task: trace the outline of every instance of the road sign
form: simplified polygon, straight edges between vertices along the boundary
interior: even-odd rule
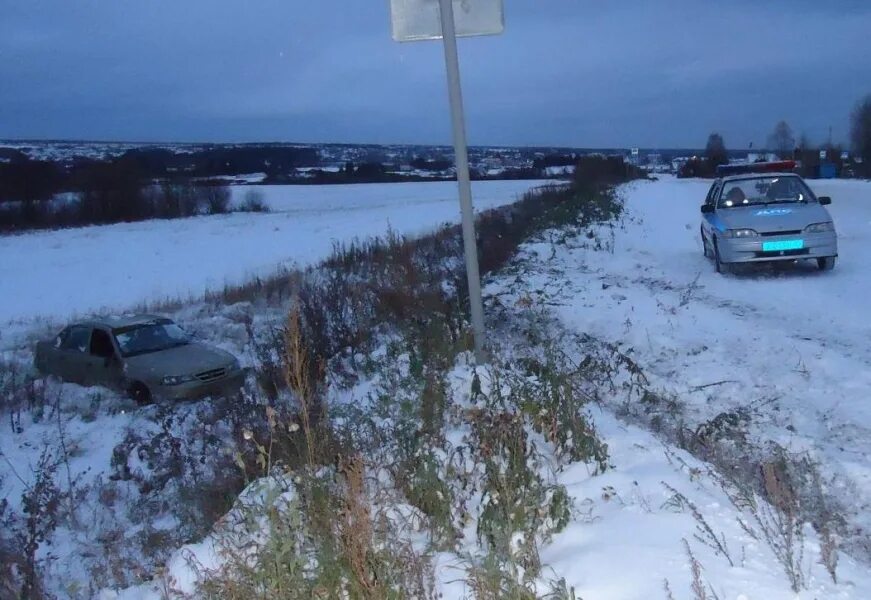
[[[391,11],[394,39],[398,41],[410,41],[442,39],[444,51],[452,124],[464,246],[465,261],[469,292],[470,310],[474,339],[476,363],[483,364],[486,360],[484,349],[484,318],[472,199],[465,121],[456,36],[461,35],[469,36],[501,33],[504,28],[502,0],[391,0]]]
[[[394,40],[402,42],[443,39],[441,23],[441,0],[391,0],[391,11]],[[504,31],[504,13],[502,0],[453,0],[452,6],[455,26],[455,36],[462,37],[485,35],[497,35]]]
[[[821,160],[826,160],[827,156],[827,150],[821,150],[820,149],[819,154]]]

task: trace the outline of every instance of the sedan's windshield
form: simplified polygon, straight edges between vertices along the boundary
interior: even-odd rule
[[[127,357],[159,351],[189,343],[189,335],[176,324],[168,320],[164,321],[157,321],[114,330],[113,333],[123,356]]]
[[[813,194],[799,177],[791,176],[763,176],[757,177],[727,181],[723,186],[718,204],[718,208],[727,208],[778,203],[790,203],[815,201]]]

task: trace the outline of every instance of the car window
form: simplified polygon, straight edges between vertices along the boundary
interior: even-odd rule
[[[127,357],[164,350],[190,343],[190,339],[187,333],[170,320],[160,320],[119,329],[113,330],[114,335],[122,356]]]
[[[90,348],[90,353],[94,356],[106,358],[114,355],[114,348],[110,337],[106,332],[99,329],[95,329],[91,337]]]
[[[712,185],[705,200],[705,204],[713,204],[716,197],[717,191],[719,185],[719,181],[715,181]]]
[[[81,352],[88,352],[89,344],[91,333],[91,328],[83,326],[75,326],[68,329],[62,337],[61,348],[67,350],[73,350]]]
[[[728,208],[779,203],[799,203],[816,202],[815,198],[810,190],[800,178],[792,176],[762,176],[728,181],[723,185],[718,204],[719,208]]]

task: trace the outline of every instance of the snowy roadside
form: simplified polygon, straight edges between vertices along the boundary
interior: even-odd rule
[[[784,526],[782,513],[755,494],[734,487],[711,466],[657,436],[614,415],[626,396],[621,390],[591,379],[582,394],[601,401],[586,416],[608,448],[608,468],[599,472],[589,464],[577,463],[562,467],[538,465],[545,474],[552,469],[573,500],[572,518],[566,528],[541,544],[541,559],[545,569],[533,587],[537,597],[573,597],[553,594],[552,584],[578,597],[617,600],[694,597],[743,600],[768,599],[865,598],[871,595],[871,580],[864,565],[849,556],[840,556],[835,583],[823,563],[831,558],[821,536],[807,523],[792,520]],[[512,310],[519,320],[502,319],[496,329],[513,363],[525,365],[537,344],[559,344],[559,328],[549,329],[548,311],[579,310],[577,305],[567,305],[566,278],[588,272],[581,260],[577,272],[565,266],[572,261],[618,253],[624,231],[603,227],[576,236],[553,230],[544,236],[548,241],[526,245],[523,257],[488,282],[489,297]],[[462,574],[470,567],[466,558],[442,552],[435,557],[437,591],[442,597],[451,600],[475,596],[473,585]],[[197,577],[184,557],[221,545],[216,537],[179,551],[170,562],[171,576],[192,586]],[[474,371],[462,362],[451,372],[452,403],[467,407],[475,393]],[[156,600],[164,583],[160,582],[103,597],[130,600]],[[466,524],[466,540],[473,540],[486,500],[480,496],[466,509],[478,517]],[[538,340],[512,348],[526,318],[525,325]],[[445,433],[450,439],[465,439],[462,430]],[[209,565],[221,565],[221,557],[212,554]],[[547,442],[528,432],[542,446]]]
[[[614,230],[613,248],[594,252],[572,239],[557,245],[545,242],[525,246],[516,280],[495,282],[487,290],[506,302],[523,298],[532,305],[545,306],[571,335],[587,335],[610,344],[640,367],[651,387],[664,400],[659,407],[635,403],[630,409],[614,401],[612,410],[642,412],[652,425],[686,433],[703,443],[724,441],[755,448],[758,455],[780,451],[816,467],[821,476],[822,496],[832,504],[827,509],[846,519],[837,532],[842,549],[865,562],[871,558],[871,406],[866,395],[871,386],[871,351],[868,344],[871,328],[863,313],[871,285],[863,273],[871,245],[871,184],[864,182],[813,182],[815,189],[833,197],[832,213],[839,231],[841,258],[835,272],[822,274],[810,269],[760,270],[743,275],[719,276],[703,256],[698,235],[698,207],[710,183],[666,178],[656,182],[636,182],[623,187],[627,210],[622,226]]]
[[[803,583],[800,592],[793,592],[781,562],[767,542],[751,511],[737,509],[707,464],[659,440],[649,432],[621,422],[606,410],[592,409],[592,422],[608,447],[610,467],[602,474],[592,474],[589,465],[576,464],[561,472],[556,480],[565,486],[574,503],[573,516],[567,528],[540,549],[545,570],[537,586],[539,597],[548,598],[550,583],[562,581],[577,597],[604,600],[649,600],[653,598],[682,598],[717,598],[733,600],[844,600],[866,598],[871,594],[871,578],[864,566],[845,556],[838,565],[838,584],[833,583],[821,562],[821,546],[810,525],[803,526],[803,538],[794,548]],[[192,594],[208,571],[219,572],[226,559],[222,554],[222,533],[218,532],[199,542],[179,549],[167,563],[167,571],[156,582],[119,591],[103,591],[100,600],[162,600],[167,589]],[[444,600],[461,600],[476,596],[463,574],[468,564],[452,553],[436,555],[436,590]],[[466,537],[474,539],[477,520],[468,524]],[[467,396],[472,373],[467,370],[463,377]],[[704,596],[692,595],[695,581],[701,584]],[[224,520],[236,523],[242,516],[237,512]],[[480,506],[468,509],[479,515]]]
[[[782,538],[776,511],[756,496],[754,507],[741,504],[735,493],[710,466],[637,426],[625,424],[604,406],[590,407],[585,417],[607,447],[608,467],[602,472],[589,463],[560,464],[552,455],[534,467],[547,476],[551,473],[572,499],[571,518],[564,530],[540,542],[541,576],[528,585],[537,598],[595,598],[603,600],[648,600],[652,598],[715,598],[741,600],[766,600],[859,599],[871,595],[871,578],[863,565],[844,555],[837,566],[837,584],[822,565],[824,551],[819,538],[809,524],[801,524],[795,539]],[[227,536],[249,517],[237,508],[223,519],[220,528],[203,540],[177,550],[167,563],[167,570],[154,582],[122,590],[103,590],[100,600],[161,600],[167,594],[194,594],[201,583],[219,575],[232,556],[225,552]],[[446,600],[461,600],[476,596],[474,584],[468,580],[469,557],[480,551],[475,542],[486,507],[494,499],[475,495],[463,510],[474,516],[465,523],[461,553],[440,551],[431,557],[437,595]],[[476,370],[462,357],[449,374],[450,406],[475,408]],[[373,380],[344,400],[371,411],[378,383]],[[263,540],[270,528],[262,522],[244,536],[246,540]],[[445,436],[460,443],[468,440],[467,428],[447,430]],[[489,393],[496,378],[486,369],[482,375],[484,394]],[[528,433],[541,450],[550,444],[530,429]],[[412,534],[422,552],[426,552],[423,529]],[[268,478],[251,484],[254,491],[272,485]],[[529,349],[518,349],[515,361],[522,363]],[[410,359],[403,354],[398,362],[407,369]],[[787,542],[790,554],[788,567],[783,562]],[[798,591],[793,591],[788,569],[797,582]],[[275,500],[280,507],[290,490]],[[561,589],[574,596],[550,595]]]

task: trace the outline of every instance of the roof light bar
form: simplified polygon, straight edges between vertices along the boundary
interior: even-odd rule
[[[724,165],[717,166],[717,175],[720,176],[750,173],[787,172],[794,170],[796,166],[796,162],[792,160],[782,161],[746,164]]]

